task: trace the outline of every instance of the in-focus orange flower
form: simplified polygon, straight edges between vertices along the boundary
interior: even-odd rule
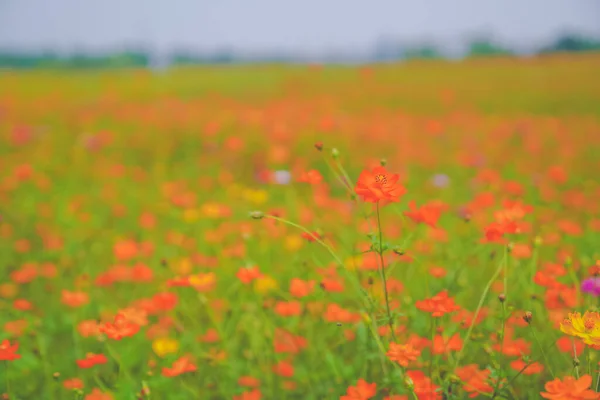
[[[190,356],[182,356],[177,360],[173,363],[171,368],[164,367],[162,370],[162,375],[166,377],[173,377],[189,372],[193,372],[197,370],[197,367],[192,362]]]
[[[356,194],[366,202],[376,203],[380,201],[391,202],[397,202],[406,191],[402,185],[398,183],[399,178],[399,174],[391,174],[381,165],[370,170],[363,170],[359,177],[356,185],[354,189]]]
[[[585,400],[598,399],[600,398],[600,394],[590,389],[592,382],[592,377],[589,375],[583,375],[579,380],[571,376],[565,377],[562,381],[558,378],[546,383],[545,388],[546,392],[540,392],[540,395],[544,398],[554,400]]]
[[[420,355],[421,351],[415,348],[414,348],[412,344],[404,344],[390,343],[390,348],[386,354],[388,358],[392,361],[398,362],[398,364],[404,367],[407,367],[411,361],[415,361]]]
[[[346,395],[341,396],[339,400],[366,400],[371,398],[375,396],[377,392],[377,387],[376,383],[369,383],[362,379],[359,379],[356,386],[352,386],[348,387]]]
[[[427,312],[431,313],[433,317],[440,317],[448,313],[451,313],[460,309],[460,307],[454,303],[454,299],[448,296],[448,292],[444,290],[431,298],[419,301],[416,302],[416,307],[421,310]]]
[[[4,340],[0,345],[0,361],[10,361],[15,360],[21,358],[21,355],[17,353],[19,346],[19,344],[15,342],[12,346],[8,340]]]

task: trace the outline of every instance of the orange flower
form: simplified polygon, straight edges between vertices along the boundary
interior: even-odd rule
[[[311,293],[315,285],[315,281],[304,281],[297,278],[293,278],[290,283],[290,292],[292,296],[300,298],[307,296]]]
[[[441,207],[436,204],[425,204],[418,208],[417,209],[416,204],[413,200],[409,204],[410,211],[405,211],[404,214],[415,222],[425,224],[433,228],[435,228],[438,220],[441,215]]]
[[[67,379],[63,381],[63,387],[67,389],[82,389],[84,388],[84,384],[82,380],[78,378],[70,378],[72,379]]]
[[[308,183],[312,185],[320,184],[323,178],[319,171],[313,169],[303,173],[301,175],[298,179],[299,182],[303,182]]]
[[[300,315],[302,311],[302,304],[298,301],[289,301],[287,302],[283,301],[278,301],[275,306],[275,312],[281,316],[285,317],[296,316]]]
[[[197,370],[197,368],[191,361],[190,356],[182,356],[177,360],[173,363],[171,368],[164,367],[162,370],[162,375],[166,377],[174,377],[182,374],[188,372],[193,372]]]
[[[257,379],[251,376],[243,376],[238,379],[238,385],[247,387],[251,387],[255,388],[260,386],[260,381]]]
[[[113,323],[108,322],[104,324],[104,326],[100,327],[100,332],[106,334],[110,338],[116,340],[120,340],[124,337],[129,337],[134,335],[140,330],[140,326],[128,320],[123,314],[120,313],[115,316]]]
[[[489,382],[490,370],[479,370],[478,366],[474,364],[466,365],[456,371],[457,376],[464,382],[463,390],[468,393],[471,398],[477,397],[481,393],[492,393],[493,389]]]
[[[107,393],[103,393],[100,389],[96,388],[89,394],[87,395],[86,396],[84,400],[113,400],[113,396]]]
[[[439,388],[421,371],[408,371],[406,374],[408,378],[412,381],[413,389],[419,400],[437,400],[442,399],[442,395],[440,391],[436,390]]]
[[[454,299],[448,296],[448,292],[444,290],[431,298],[419,301],[416,302],[416,307],[421,310],[426,312],[430,312],[433,317],[441,317],[447,313],[451,313],[460,309],[460,307],[454,303]]]
[[[254,389],[254,390],[243,392],[241,395],[237,396],[233,396],[233,400],[261,400],[262,396],[262,395],[259,389]]]
[[[545,388],[546,392],[539,392],[543,398],[555,400],[571,400],[598,399],[600,398],[600,394],[590,389],[590,385],[592,384],[592,377],[589,375],[584,375],[579,379],[569,376],[565,377],[562,381],[558,378],[546,383]]]
[[[238,271],[236,275],[240,281],[244,284],[249,284],[254,280],[258,278],[262,275],[257,266],[256,266],[249,268],[245,268],[243,267]]]
[[[398,183],[399,178],[399,174],[391,174],[383,167],[379,166],[371,170],[363,170],[354,189],[356,194],[362,198],[366,202],[376,203],[382,200],[386,202],[397,202],[402,195],[406,192],[405,188]]]
[[[80,307],[88,303],[90,299],[87,293],[83,292],[70,292],[67,290],[63,290],[61,294],[61,302],[66,305],[70,307],[75,308]]]
[[[375,396],[377,392],[376,383],[369,383],[362,379],[359,379],[356,386],[352,386],[348,387],[346,395],[340,397],[340,400],[366,400],[371,398]]]
[[[15,342],[12,346],[8,340],[4,340],[0,345],[0,361],[10,361],[15,360],[21,358],[21,355],[17,354],[18,348],[19,348],[19,344]]]
[[[87,353],[85,358],[81,360],[76,360],[76,362],[79,368],[85,369],[90,368],[96,365],[101,364],[106,364],[109,360],[102,354]]]
[[[285,361],[281,361],[273,367],[273,370],[277,375],[288,378],[292,377],[294,374],[294,369],[293,365],[289,362]]]
[[[407,367],[411,361],[415,361],[420,355],[420,350],[414,348],[412,344],[405,344],[405,345],[394,343],[390,343],[390,349],[386,354],[388,358],[392,361],[396,361],[400,366]]]
[[[534,362],[530,364],[527,363],[521,359],[510,362],[510,367],[517,371],[521,371],[525,375],[532,375],[540,373],[544,370],[544,366],[538,362]]]

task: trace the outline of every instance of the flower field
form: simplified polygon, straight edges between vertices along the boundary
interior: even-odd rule
[[[600,398],[600,85],[600,56],[556,56],[526,59],[486,59],[457,62],[423,61],[365,67],[317,66],[245,66],[184,68],[154,72],[141,70],[0,72],[0,392],[5,400],[270,399],[538,399],[571,400]]]

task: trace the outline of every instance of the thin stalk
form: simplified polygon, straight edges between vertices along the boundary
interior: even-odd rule
[[[457,356],[453,370],[455,371],[458,367],[460,363],[464,350],[467,346],[470,340],[473,329],[478,316],[482,308],[486,298],[494,281],[498,278],[503,268],[503,265],[506,260],[506,252],[504,257],[501,261],[497,269],[492,276],[486,285],[474,314],[470,325],[468,329],[464,343],[462,347]]]
[[[9,363],[6,359],[4,363],[5,365],[5,375],[6,391],[8,398],[12,398],[11,393],[9,375]]]
[[[551,374],[554,379],[556,377],[555,376],[551,367],[545,351],[541,344],[540,340],[535,332],[535,330],[531,324],[529,322],[529,326],[531,330],[532,334],[540,349],[542,353],[542,355],[548,367],[548,369]]]
[[[384,295],[389,327],[390,327],[392,337],[394,341],[396,340],[390,308],[389,301],[385,268],[385,263],[383,255],[383,235],[382,231],[380,213],[379,202],[376,203],[377,216],[377,220],[379,236],[379,250],[378,252],[380,260],[380,273],[382,281],[384,291]]]
[[[573,337],[572,341],[573,347],[573,352],[574,356],[573,361],[574,361],[576,376],[578,380],[580,377],[578,364],[579,364],[576,348],[575,341]]]
[[[501,302],[502,312],[501,339],[500,346],[499,359],[500,357],[499,364],[503,372],[504,364],[504,352],[503,354],[504,349],[505,337],[504,339],[505,333],[505,319],[506,321],[505,312],[505,300]],[[495,399],[499,392],[500,383],[501,379],[498,378],[495,384],[492,399]]]

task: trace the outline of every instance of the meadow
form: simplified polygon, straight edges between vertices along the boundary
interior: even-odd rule
[[[56,70],[0,71],[0,394],[8,400],[261,399],[538,399],[571,400],[599,398],[600,298],[600,55],[557,55],[525,59],[497,58],[454,61],[423,61],[371,66],[245,66],[177,68],[161,71],[133,70],[79,71]]]

